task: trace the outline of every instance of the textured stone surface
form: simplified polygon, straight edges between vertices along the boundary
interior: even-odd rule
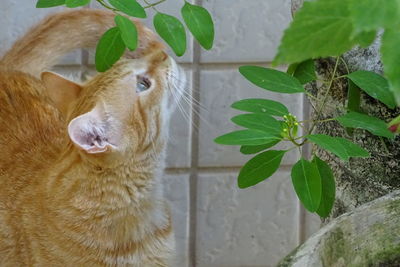
[[[315,132],[336,136],[344,137],[362,146],[372,154],[370,158],[355,158],[345,163],[332,154],[321,149],[315,148],[318,155],[323,159],[329,162],[334,172],[337,185],[337,196],[332,217],[335,217],[358,206],[380,197],[400,188],[400,183],[398,178],[400,174],[400,136],[393,140],[377,137],[363,130],[355,130],[351,135],[336,122],[334,121],[318,125]],[[350,71],[367,70],[382,73],[382,66],[379,53],[380,45],[380,37],[367,49],[355,48],[343,56]],[[346,79],[339,79],[333,85],[322,113],[319,119],[334,118],[346,113],[348,84]],[[379,118],[387,122],[396,117],[400,112],[400,108],[393,110],[388,109],[385,105],[363,93],[361,99],[360,112]],[[318,60],[317,68],[321,78],[327,80],[331,77],[335,63],[333,59]],[[321,85],[318,89],[315,85],[311,92],[321,100],[325,97],[327,88]],[[347,74],[346,66],[339,64],[337,76]],[[294,0],[293,7],[297,6],[304,1]]]
[[[271,1],[259,0],[220,0],[216,1],[203,1],[203,5],[212,13],[215,20],[216,32],[215,47],[209,51],[202,50],[201,55],[202,62],[268,62],[273,59],[283,31],[289,23],[290,19],[290,0]]]
[[[12,45],[17,39],[43,18],[49,14],[62,10],[64,9],[59,7],[57,8],[35,9],[36,1],[30,0],[20,0],[16,1],[12,0],[4,0],[1,2],[0,17],[0,25],[2,25],[0,33],[0,38],[1,42],[0,49],[0,55],[3,55]],[[81,60],[80,50],[66,56],[59,64],[80,64]]]
[[[213,174],[201,174],[199,178],[197,225],[197,261],[198,267],[214,267],[227,266],[231,267],[248,266],[274,266],[285,255],[297,245],[297,201],[290,180],[290,174],[284,170],[277,173],[266,181],[252,188],[242,190],[237,188],[236,174],[217,173]]]
[[[362,130],[355,130],[351,135],[336,122],[332,121],[327,123],[321,124],[316,127],[315,132],[325,134],[344,137],[360,145],[370,152],[371,157],[367,158],[354,158],[347,162],[342,161],[332,154],[318,148],[315,148],[316,153],[323,159],[329,162],[334,172],[337,185],[337,196],[332,217],[335,217],[345,212],[349,211],[362,204],[366,203],[400,188],[400,183],[398,178],[400,174],[400,138],[398,137],[394,140],[389,140],[385,138],[380,138]],[[337,117],[346,113],[345,107],[347,94],[347,81],[342,79],[335,82],[321,116],[320,119]],[[390,110],[381,103],[365,94],[361,95],[361,112],[381,119],[387,122],[399,114],[400,109],[394,110]],[[351,52],[352,56],[349,57],[353,62],[358,61],[360,66],[364,65],[366,61],[371,62],[375,62],[379,65],[369,66],[370,69],[378,70],[381,66],[379,60],[373,60],[372,57],[378,56],[377,47],[376,45],[366,49],[357,49]],[[320,60],[318,64],[319,73],[323,77],[330,77],[334,63],[333,60]],[[318,98],[323,99],[327,88],[321,87],[313,91]],[[339,65],[339,75],[346,74],[344,66]],[[351,69],[358,69],[357,65],[352,64]]]
[[[280,266],[285,267],[289,266],[298,267],[347,266],[363,267],[366,266],[400,266],[400,229],[399,225],[400,221],[400,191],[396,191],[392,193],[374,201],[363,205],[351,212],[343,215],[335,219],[315,234],[294,252],[282,261]]]
[[[229,107],[234,102],[246,98],[265,98],[279,101],[285,104],[291,112],[301,118],[302,116],[302,95],[298,94],[290,95],[286,95],[270,92],[257,87],[253,85],[242,77],[236,69],[231,70],[205,70],[201,72],[200,83],[201,103],[207,108],[201,110],[200,114],[201,118],[199,130],[200,135],[199,158],[199,164],[202,166],[242,166],[249,157],[240,154],[238,146],[224,146],[215,144],[213,140],[218,136],[240,128],[234,125],[230,120],[234,115],[241,113]],[[293,164],[298,158],[297,150],[293,150],[285,156],[283,163],[287,165]],[[278,149],[287,148],[291,147],[290,144],[283,147],[278,145]]]
[[[189,256],[188,254],[189,250],[188,246],[189,230],[189,174],[178,174],[174,175],[170,174],[164,176],[163,181],[164,193],[166,198],[169,202],[172,212],[172,219],[176,240],[177,261],[176,264],[177,267],[189,267]]]
[[[157,10],[158,10],[169,15],[172,15],[180,19],[182,23],[184,23],[180,13],[180,11],[184,3],[183,1],[177,1],[169,0],[157,6]],[[168,53],[174,57],[179,63],[191,63],[193,56],[193,39],[187,30],[187,50],[185,54],[181,57],[177,57],[168,46]],[[149,16],[145,19],[141,19],[142,22],[151,29],[154,30],[153,19],[155,12],[150,8],[145,10]],[[90,51],[89,62],[90,64],[94,64],[94,51]],[[91,5],[94,8],[104,8],[96,2],[92,2]],[[193,4],[193,0],[187,1]],[[157,2],[156,0],[152,2]]]

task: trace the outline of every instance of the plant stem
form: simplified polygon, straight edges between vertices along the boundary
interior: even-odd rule
[[[313,120],[309,120],[299,121],[299,123],[305,123],[309,122],[316,123],[322,123],[337,120],[334,118],[329,118],[331,119],[319,120],[315,121]]]
[[[144,9],[151,8],[162,3],[166,1],[167,0],[161,0],[152,4],[150,4],[146,1],[144,2],[148,5],[144,7]]]
[[[158,11],[155,7],[157,5],[165,1],[166,0],[162,1],[160,0],[160,1],[153,4],[152,4],[148,1],[147,0],[143,0],[147,5],[147,7],[152,8],[155,12],[159,12]]]
[[[319,108],[317,112],[316,117],[318,119],[323,108],[325,106],[325,102],[326,102],[334,82],[338,67],[338,65],[340,57],[337,57],[333,72],[329,84],[327,91]],[[309,132],[310,135],[313,131],[316,125],[314,122]]]
[[[103,1],[105,0],[95,0],[102,5],[104,7],[115,12],[118,11],[120,11],[108,5]]]
[[[350,75],[350,71],[348,66],[346,62],[342,56],[340,56],[340,58],[346,69],[348,75],[349,73]]]
[[[343,78],[347,78],[347,75],[341,75],[343,76],[336,77],[334,80],[342,79]]]

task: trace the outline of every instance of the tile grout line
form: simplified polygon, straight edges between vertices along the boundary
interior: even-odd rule
[[[305,209],[299,200],[297,200],[299,212],[298,217],[298,245],[300,245],[305,242],[306,238],[306,211]],[[303,104],[302,113],[302,120],[307,120],[309,117],[310,113],[310,109],[307,98],[304,94],[302,97],[302,106]],[[311,153],[309,145],[305,145],[303,148],[302,153],[303,151],[302,156],[306,157],[308,159],[311,154]],[[308,128],[309,124],[305,124],[306,128]]]
[[[81,72],[80,76],[81,82],[85,81],[85,74],[89,68],[89,52],[85,49],[80,49],[81,53]],[[91,3],[89,3],[89,4],[83,7],[85,9],[91,9]]]
[[[197,216],[198,198],[197,196],[198,190],[197,186],[198,182],[199,145],[199,124],[200,120],[198,115],[200,111],[197,105],[192,100],[191,109],[192,122],[191,131],[191,163],[189,183],[189,208],[190,206],[189,215],[189,246],[188,248],[189,266],[194,267],[196,266],[197,250],[196,244],[197,238]],[[193,99],[199,103],[200,103],[200,46],[196,43],[194,37],[192,40],[193,51],[192,60],[192,86],[191,90]],[[201,0],[194,0],[194,4],[201,5]]]

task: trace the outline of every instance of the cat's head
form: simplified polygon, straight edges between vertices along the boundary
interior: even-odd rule
[[[115,155],[125,157],[142,154],[157,153],[163,148],[167,135],[169,118],[183,92],[186,81],[184,72],[165,52],[158,50],[138,59],[124,59],[115,64],[109,71],[99,74],[82,86],[61,77],[56,74],[47,72],[42,74],[42,80],[48,90],[50,97],[65,117],[68,124],[67,129],[70,140],[83,154],[96,156],[107,155]]]

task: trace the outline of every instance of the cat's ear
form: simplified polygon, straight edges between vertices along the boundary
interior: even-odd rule
[[[68,130],[69,137],[76,146],[90,154],[96,154],[105,152],[117,148],[115,144],[120,137],[119,130],[121,127],[117,125],[117,121],[107,117],[102,106],[98,104],[93,110],[77,117],[69,123]]]
[[[65,116],[68,111],[69,105],[75,100],[76,100],[80,93],[82,88],[80,85],[68,80],[57,74],[50,72],[43,72],[41,75],[41,79],[45,86],[47,90],[49,96],[56,106]]]

